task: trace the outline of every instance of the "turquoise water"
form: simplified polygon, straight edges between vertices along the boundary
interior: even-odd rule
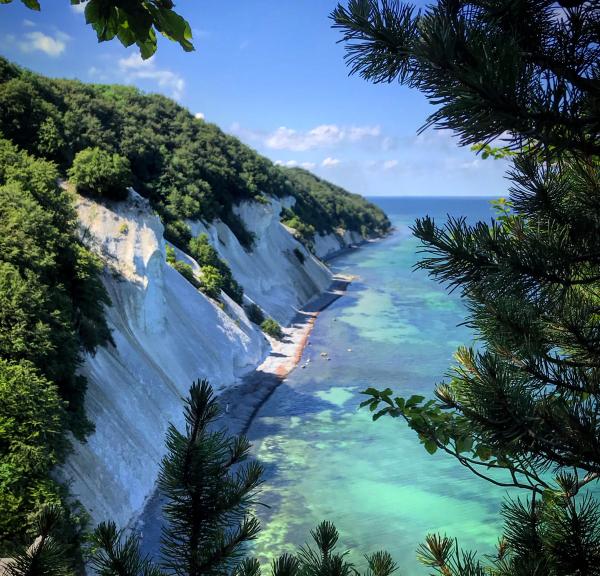
[[[472,340],[472,335],[461,324],[466,313],[457,295],[450,295],[422,272],[412,272],[418,245],[408,229],[416,217],[428,214],[444,221],[446,214],[464,215],[473,220],[490,218],[489,199],[402,198],[376,200],[388,214],[397,229],[392,236],[333,261],[333,271],[358,275],[360,279],[352,283],[347,294],[320,315],[302,359],[307,368],[295,370],[264,406],[248,434],[256,457],[266,466],[267,475],[261,500],[270,507],[257,509],[264,528],[254,548],[262,563],[304,542],[315,525],[324,518],[333,521],[341,533],[341,549],[353,549],[352,558],[362,567],[362,554],[387,548],[400,566],[401,576],[427,574],[416,560],[415,550],[428,532],[440,532],[457,537],[463,545],[483,553],[491,552],[500,531],[499,505],[506,491],[475,477],[445,454],[428,455],[411,430],[400,420],[383,419],[373,424],[368,412],[356,410],[362,398],[358,392],[369,386],[390,387],[405,396],[414,393],[430,395],[435,383],[443,379],[457,347]],[[321,352],[327,352],[331,360],[322,359]]]

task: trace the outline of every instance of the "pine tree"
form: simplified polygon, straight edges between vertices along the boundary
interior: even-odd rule
[[[60,531],[63,520],[63,510],[57,505],[47,505],[40,509],[33,520],[35,539],[27,546],[22,547],[12,558],[0,562],[0,572],[6,576],[71,576],[75,574],[69,558],[69,550],[57,535]]]
[[[141,553],[139,537],[118,529],[113,522],[100,523],[90,538],[90,557],[92,566],[100,576],[261,576],[261,569],[257,559],[245,557],[245,544],[256,537],[260,528],[259,522],[251,513],[264,472],[257,462],[246,463],[250,445],[244,436],[230,436],[223,430],[213,430],[220,410],[210,384],[204,379],[193,384],[185,404],[185,434],[171,424],[167,434],[167,453],[162,462],[158,486],[166,501],[163,510],[166,519],[160,551],[163,560],[160,564]],[[285,554],[271,561],[271,576],[360,576],[353,565],[345,559],[348,552],[338,553],[334,550],[340,535],[332,522],[322,522],[311,534],[317,547],[303,546],[297,556]],[[389,553],[381,551],[365,557],[369,571],[363,576],[390,576],[397,568]],[[20,572],[10,576],[34,576],[33,572]]]
[[[521,488],[527,497],[504,504],[505,530],[495,559],[485,568],[473,553],[461,551],[452,538],[430,535],[420,550],[420,559],[441,574],[525,574],[600,574],[600,530],[598,502],[583,492],[596,483],[600,473],[600,324],[598,320],[600,289],[600,3],[575,0],[441,0],[422,11],[392,0],[350,0],[347,7],[339,5],[332,15],[336,27],[342,29],[350,70],[373,82],[399,82],[422,91],[437,108],[422,127],[453,129],[462,145],[474,145],[486,156],[505,156],[511,159],[509,199],[492,222],[470,225],[461,217],[440,226],[430,216],[417,220],[413,232],[423,243],[424,256],[418,266],[451,289],[460,291],[469,312],[468,322],[481,343],[477,349],[459,348],[448,381],[436,386],[434,399],[394,397],[392,390],[366,390],[375,419],[384,415],[405,418],[429,452],[443,449],[472,471],[496,484]]]
[[[228,573],[234,570],[243,556],[245,543],[255,538],[260,528],[259,522],[250,512],[262,480],[263,467],[255,461],[245,463],[251,446],[244,436],[229,437],[225,430],[212,431],[208,428],[214,423],[220,412],[211,387],[205,379],[192,385],[185,409],[186,428],[185,435],[170,425],[166,441],[168,452],[162,463],[158,486],[167,501],[163,509],[168,523],[163,533],[162,548],[166,568],[179,575],[193,576]]]
[[[226,430],[212,430],[220,412],[212,388],[206,379],[193,383],[185,403],[185,431],[181,432],[173,424],[169,427],[166,440],[167,454],[162,461],[158,484],[160,492],[166,500],[163,510],[166,521],[161,542],[161,554],[163,561],[160,567],[141,554],[138,539],[132,535],[126,536],[112,523],[102,523],[94,531],[92,561],[99,574],[118,574],[122,576],[158,576],[163,573],[190,576],[230,574],[238,569],[244,554],[244,544],[255,538],[260,528],[259,522],[250,512],[262,480],[262,467],[256,462],[245,463],[251,446],[245,437],[228,435]]]

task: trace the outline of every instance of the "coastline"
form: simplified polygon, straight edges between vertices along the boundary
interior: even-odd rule
[[[272,349],[261,365],[244,377],[236,384],[221,392],[218,397],[223,413],[219,419],[227,428],[231,434],[246,434],[259,411],[275,390],[299,364],[318,315],[344,294],[354,277],[336,274],[327,290],[311,299],[295,316],[290,325],[282,328],[285,337],[280,341],[271,339]]]
[[[218,399],[222,412],[217,421],[218,425],[225,428],[232,435],[246,434],[260,410],[277,388],[299,364],[317,318],[320,313],[345,294],[348,286],[356,277],[346,275],[336,274],[327,290],[317,295],[298,311],[289,326],[281,328],[285,337],[280,341],[271,339],[272,350],[259,366],[236,383],[218,394]],[[159,548],[162,502],[159,492],[155,489],[138,515],[133,519],[129,526],[141,536],[141,544],[143,553],[151,555]]]

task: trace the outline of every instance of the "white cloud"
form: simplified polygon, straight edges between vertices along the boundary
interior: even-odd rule
[[[126,80],[130,81],[139,80],[149,80],[157,83],[159,87],[169,91],[173,98],[178,99],[182,97],[185,86],[185,81],[180,75],[170,70],[157,68],[153,57],[144,61],[139,54],[134,52],[129,56],[118,61],[119,70],[125,75]]]
[[[398,160],[392,159],[393,160],[388,160],[384,161],[383,166],[384,170],[390,170],[398,166],[399,163]]]
[[[468,171],[479,170],[482,166],[484,162],[477,157],[469,158],[465,159],[464,155],[447,156],[442,160],[441,164],[445,173],[449,174],[453,172]],[[490,161],[491,163],[496,161]]]
[[[34,22],[28,19],[24,19],[23,22],[23,26],[28,27],[35,27],[36,25]]]
[[[468,170],[474,169],[478,169],[481,163],[478,157],[474,159],[460,164],[460,168]]]
[[[304,132],[283,126],[268,134],[263,136],[264,144],[269,148],[281,150],[304,151],[317,148],[331,147],[346,142],[358,142],[366,139],[375,138],[381,136],[381,130],[379,126],[363,126],[341,127],[334,124],[323,124]]]
[[[341,161],[337,158],[328,157],[323,160],[323,161],[321,165],[323,167],[333,167],[339,165]]]
[[[389,150],[396,147],[395,139],[383,135],[380,125],[348,126],[342,126],[334,124],[322,124],[308,130],[304,131],[282,126],[270,132],[247,129],[236,122],[230,126],[230,131],[244,140],[256,142],[267,148],[274,150],[285,150],[295,152],[302,152],[317,149],[337,148],[343,145],[357,145],[380,148],[385,150]]]
[[[67,34],[61,32],[57,32],[54,37],[43,33],[39,31],[34,31],[25,34],[24,36],[25,40],[20,42],[19,45],[21,51],[26,52],[40,51],[51,57],[58,57],[66,50],[66,43],[69,38]]]
[[[315,168],[316,167],[316,163],[312,162],[302,162],[301,165],[301,167],[306,169],[307,170],[311,170]]]
[[[299,165],[298,161],[294,160],[283,161],[281,160],[276,160],[274,163],[279,166],[294,167],[298,166]]]
[[[204,113],[200,112],[196,112],[194,116],[197,120],[198,119],[204,120],[205,118],[205,117]]]
[[[87,2],[81,2],[83,3],[71,5],[72,10],[77,13],[79,14],[83,14],[84,13]]]

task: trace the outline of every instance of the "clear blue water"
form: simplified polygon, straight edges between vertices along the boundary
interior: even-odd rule
[[[506,491],[473,476],[450,457],[440,453],[430,456],[403,422],[385,418],[373,424],[367,411],[357,409],[362,398],[358,392],[371,385],[382,389],[389,386],[403,395],[418,393],[428,396],[447,371],[457,346],[472,342],[472,335],[461,324],[466,313],[457,295],[450,295],[423,272],[413,272],[418,244],[408,229],[417,216],[428,214],[443,222],[447,214],[465,216],[470,220],[488,219],[492,215],[489,199],[427,198],[384,198],[374,200],[387,212],[397,230],[390,237],[334,260],[332,270],[359,276],[350,286],[347,294],[320,315],[301,363],[310,361],[305,369],[296,369],[271,397],[248,433],[256,456],[265,466],[268,473],[261,500],[270,507],[257,509],[264,528],[254,548],[262,563],[306,541],[310,529],[323,519],[332,520],[341,532],[341,549],[352,549],[352,557],[359,566],[365,565],[361,554],[387,548],[399,564],[401,576],[420,575],[428,572],[416,562],[416,548],[428,532],[440,532],[457,537],[464,546],[486,553],[492,550],[500,531],[499,505]],[[321,352],[327,352],[331,360],[322,359]]]

